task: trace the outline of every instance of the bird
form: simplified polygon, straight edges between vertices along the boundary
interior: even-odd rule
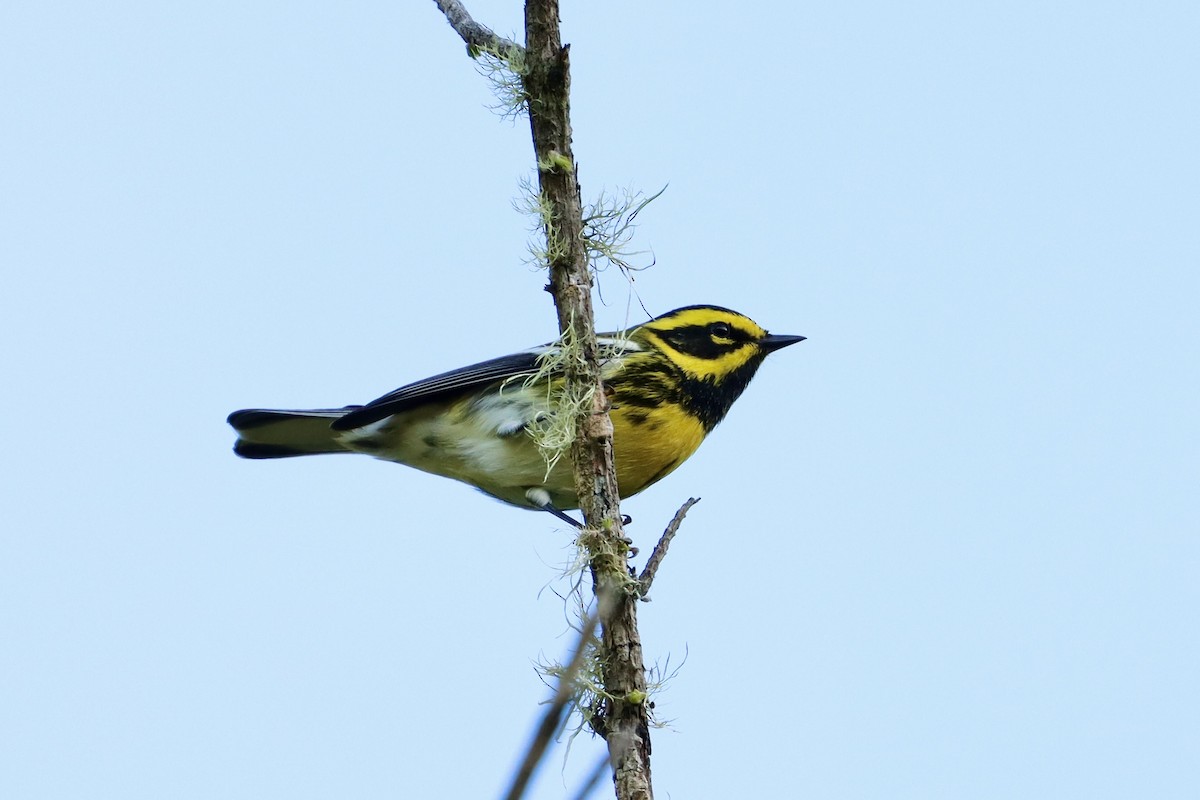
[[[578,526],[565,511],[580,508],[569,460],[548,461],[535,439],[555,418],[555,390],[563,385],[562,368],[553,361],[562,344],[553,343],[452,370],[402,387],[364,405],[308,410],[245,409],[232,412],[227,419],[238,435],[233,452],[246,459],[270,459],[333,453],[362,453],[460,481],[515,507],[546,511]],[[802,336],[770,334],[746,315],[716,305],[693,305],[677,309],[617,333],[598,334],[601,375],[609,401],[618,489],[621,497],[633,496],[662,479],[690,457],[723,419],[769,354],[806,339]]]

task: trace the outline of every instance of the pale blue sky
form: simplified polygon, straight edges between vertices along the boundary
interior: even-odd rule
[[[658,797],[1186,798],[1200,785],[1200,511],[1200,335],[1200,12],[1195,3],[688,3],[564,3],[574,74],[575,147],[584,191],[670,188],[643,216],[638,240],[658,261],[635,285],[653,314],[700,301],[736,307],[772,330],[811,338],[773,357],[709,442],[675,475],[624,505],[644,552],[683,499],[700,496],[641,614],[648,661],[684,665],[656,706],[672,728],[655,734],[653,766]],[[3,419],[0,562],[0,796],[7,798],[492,797],[500,791],[547,695],[531,664],[568,647],[558,574],[571,538],[553,519],[508,508],[454,483],[361,457],[247,463],[232,456],[225,414],[241,406],[323,406],[366,401],[407,381],[550,339],[555,321],[541,275],[522,264],[528,223],[510,207],[532,160],[527,127],[495,118],[488,89],[432,3],[9,3],[0,12],[0,367],[13,409]],[[598,747],[580,739],[563,770],[560,750],[540,776],[536,798],[564,798]],[[469,9],[503,33],[521,29],[519,3],[471,2]],[[606,273],[600,325],[615,328],[627,318],[626,285]]]

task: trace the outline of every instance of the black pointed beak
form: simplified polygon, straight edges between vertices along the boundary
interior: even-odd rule
[[[808,337],[792,335],[768,335],[758,342],[760,347],[765,353],[770,353],[795,343],[805,340]]]

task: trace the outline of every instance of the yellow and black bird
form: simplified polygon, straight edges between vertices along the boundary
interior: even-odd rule
[[[563,518],[562,510],[579,508],[571,468],[564,458],[549,471],[533,435],[553,415],[551,382],[562,381],[561,374],[540,374],[539,367],[557,345],[546,345],[451,371],[404,386],[365,405],[323,410],[237,410],[227,418],[239,435],[233,451],[252,460],[341,452],[362,453],[468,483],[493,497],[516,506],[549,511]],[[670,473],[691,455],[727,413],[769,353],[805,339],[801,336],[772,335],[746,316],[721,307],[700,305],[677,309],[618,334],[601,334],[602,376],[611,401],[614,455],[621,497],[633,496]]]

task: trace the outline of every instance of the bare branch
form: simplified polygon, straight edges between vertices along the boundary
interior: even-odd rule
[[[546,709],[509,788],[505,795],[506,800],[517,800],[523,796],[534,773],[560,726],[568,706],[575,695],[575,678],[585,663],[588,646],[599,620],[600,614],[598,609],[589,614],[581,626],[577,643],[570,662],[560,677],[553,699]]]
[[[645,600],[660,564],[667,554],[670,543],[678,531],[685,516],[692,506],[699,502],[700,498],[689,498],[679,509],[676,513],[653,550],[643,570],[638,579],[640,585],[641,595]]]
[[[442,12],[451,26],[468,46],[468,51],[473,57],[481,51],[489,51],[507,59],[509,55],[515,52],[523,52],[523,48],[514,42],[496,34],[489,28],[475,21],[459,0],[435,0],[435,3]]]

